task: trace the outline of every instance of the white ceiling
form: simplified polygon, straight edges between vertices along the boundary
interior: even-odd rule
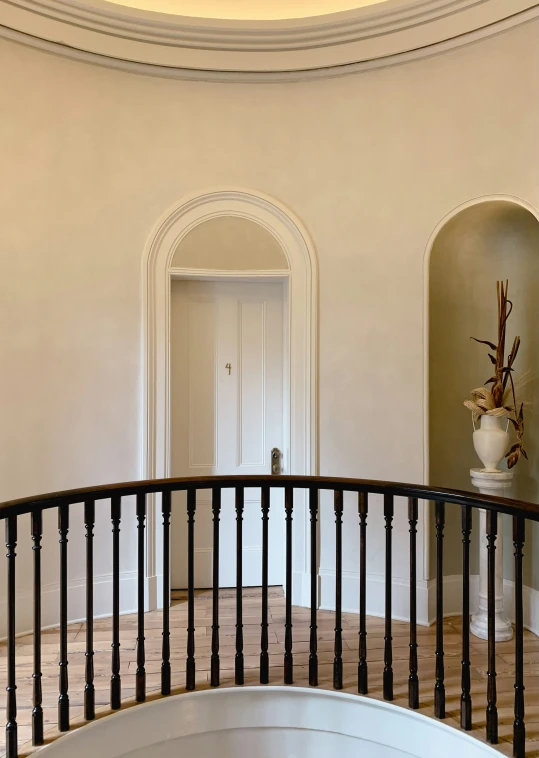
[[[192,17],[238,20],[270,20],[304,18],[351,10],[383,2],[386,0],[110,0],[119,5],[149,11]]]

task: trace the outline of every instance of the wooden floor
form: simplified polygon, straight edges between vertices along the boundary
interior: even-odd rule
[[[503,754],[510,755],[513,717],[514,643],[497,644],[497,673],[500,749]],[[539,757],[539,637],[525,632],[525,651],[527,755]],[[32,635],[17,638],[17,686],[19,737],[22,755],[30,755],[32,680]],[[458,727],[460,688],[460,620],[456,617],[444,621],[445,676],[447,700],[447,724]],[[43,632],[43,700],[47,742],[58,737],[54,726],[57,716],[59,640],[58,630]],[[81,726],[84,680],[85,624],[76,623],[69,626],[69,678],[72,727]],[[260,589],[244,590],[244,626],[245,684],[257,684],[260,644]],[[173,693],[183,692],[185,678],[187,604],[185,593],[174,593],[171,614],[171,652]],[[195,608],[197,689],[209,688],[211,625],[211,592],[197,592]],[[111,619],[95,620],[95,681],[98,718],[108,713],[110,669]],[[221,681],[223,686],[232,685],[234,679],[235,589],[220,592]],[[284,600],[282,588],[271,588],[270,593],[270,684],[283,684]],[[471,656],[474,735],[483,740],[485,725],[486,683],[486,643],[472,637]],[[435,628],[418,627],[421,714],[433,716]],[[160,686],[161,644],[161,611],[146,614],[146,661],[148,700],[157,698]],[[121,617],[121,653],[122,691],[126,707],[133,703],[136,662],[136,616]],[[294,679],[297,686],[308,686],[309,610],[294,607],[293,620]],[[407,707],[408,624],[393,622],[393,645],[396,704]],[[368,618],[368,652],[370,696],[382,698],[383,640],[383,619]],[[344,691],[357,693],[358,616],[344,613],[343,624]],[[334,621],[332,612],[320,611],[318,615],[319,671],[320,687],[332,689],[333,633]],[[0,688],[6,686],[6,646],[3,642],[0,646]],[[0,733],[0,755],[4,755],[4,721]]]

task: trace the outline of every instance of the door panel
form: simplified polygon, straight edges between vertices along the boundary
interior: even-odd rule
[[[217,304],[215,300],[201,300],[192,298],[188,300],[188,312],[187,316],[189,339],[188,351],[189,369],[189,399],[188,412],[189,446],[189,469],[209,466],[213,468],[217,466],[216,404],[216,386]]]
[[[265,302],[239,302],[239,367],[239,466],[263,466],[265,453],[265,399],[266,395],[265,380],[265,333],[266,329],[265,318]]]
[[[215,474],[262,474],[271,472],[270,450],[274,447],[283,448],[283,288],[281,284],[174,281],[172,285],[171,310],[171,472],[173,476],[195,476]],[[261,585],[261,523],[260,490],[247,487],[245,494],[242,553],[244,585]],[[198,493],[195,521],[195,583],[197,587],[211,587],[213,560],[211,494],[209,490]],[[236,567],[236,519],[234,490],[223,490],[220,526],[220,586],[234,586]],[[172,587],[181,588],[187,585],[186,496],[177,492],[173,497],[172,530]],[[272,492],[269,529],[270,549],[269,584],[281,584],[283,573],[283,493]]]

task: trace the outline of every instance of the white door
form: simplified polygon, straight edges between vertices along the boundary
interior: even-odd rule
[[[193,476],[271,473],[271,449],[283,447],[283,283],[173,281],[171,303],[171,476]],[[262,532],[260,489],[246,488],[243,528],[243,585],[261,586]],[[195,587],[212,587],[212,564],[213,560],[211,490],[198,492],[195,522]],[[234,489],[224,489],[222,493],[219,570],[221,587],[236,586],[236,519]],[[173,495],[171,579],[173,588],[187,588],[187,547],[186,498],[184,492]],[[283,584],[283,496],[277,491],[272,493],[269,526],[269,584]]]

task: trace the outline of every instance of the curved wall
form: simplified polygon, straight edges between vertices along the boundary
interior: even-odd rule
[[[142,434],[141,283],[142,251],[157,218],[186,195],[224,185],[255,188],[279,199],[302,219],[315,242],[320,268],[320,473],[412,481],[423,481],[423,255],[432,230],[448,211],[470,198],[495,193],[516,195],[539,207],[539,75],[538,22],[530,22],[496,37],[423,61],[337,79],[288,84],[245,85],[192,82],[134,75],[69,60],[0,39],[0,70],[11,72],[1,87],[5,117],[0,122],[2,178],[0,188],[1,332],[3,367],[0,390],[3,403],[0,449],[0,499],[88,484],[139,478]],[[383,612],[380,584],[383,579],[383,518],[374,498],[369,517],[369,613]],[[84,566],[82,508],[73,508],[70,538],[70,618],[82,617]],[[357,607],[357,507],[353,500],[345,502],[344,609]],[[322,503],[321,605],[331,606],[334,596],[333,504]],[[134,608],[135,524],[122,528],[123,609]],[[51,513],[44,541],[44,579],[55,616],[58,568],[56,525]],[[398,503],[395,524],[395,587],[407,585],[408,555],[405,504]],[[110,609],[110,550],[96,558],[102,613]],[[21,518],[18,589],[28,593],[29,525]],[[428,555],[421,553],[419,604],[427,621]],[[98,508],[97,534],[110,547],[110,512],[106,503]],[[407,616],[406,592],[395,592],[395,616]],[[26,626],[22,601],[19,622]]]
[[[499,754],[496,750],[465,733],[440,722],[401,707],[349,694],[294,687],[265,686],[233,688],[178,695],[122,711],[65,736],[43,749],[43,758],[66,758],[76,755],[80,758],[143,758],[150,754],[155,758],[170,758],[181,755],[209,758],[217,754],[225,758],[254,754],[259,758],[279,758],[284,755],[320,758],[331,755],[353,758],[362,754],[374,758],[450,758],[462,753],[467,758],[493,758]]]

